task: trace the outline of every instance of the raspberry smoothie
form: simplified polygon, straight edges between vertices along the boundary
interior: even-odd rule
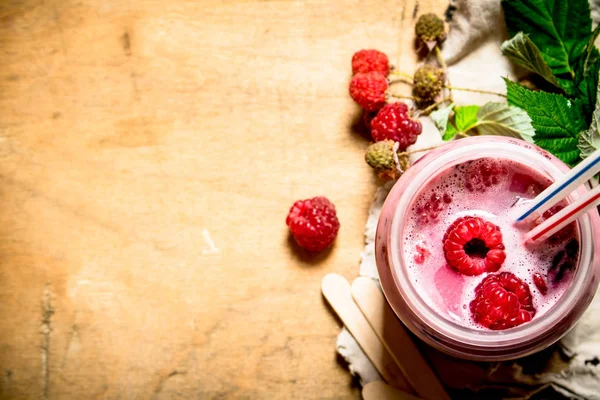
[[[381,210],[375,237],[375,254],[380,282],[389,306],[415,336],[437,349],[457,357],[487,362],[519,358],[546,348],[560,339],[577,323],[590,304],[600,284],[600,215],[593,209],[553,237],[536,247],[525,247],[521,236],[532,227],[516,227],[513,223],[520,211],[551,182],[561,178],[570,168],[552,155],[532,144],[518,139],[495,136],[479,136],[451,142],[427,153],[402,174],[389,193]],[[582,185],[566,198],[569,203],[588,192]],[[556,208],[540,218],[548,218]]]
[[[407,270],[407,276],[427,305],[446,318],[465,327],[481,330],[502,330],[512,328],[542,316],[556,304],[572,282],[578,263],[580,242],[577,225],[571,224],[546,241],[534,247],[523,245],[523,234],[532,227],[516,227],[514,221],[532,199],[552,183],[548,177],[524,164],[513,160],[487,157],[463,162],[442,171],[424,183],[414,197],[405,215],[405,223],[402,237],[404,264]],[[533,224],[538,224],[565,205],[561,204],[548,211]]]

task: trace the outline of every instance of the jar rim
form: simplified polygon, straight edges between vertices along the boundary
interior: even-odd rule
[[[395,185],[390,194],[396,189],[402,191],[397,198],[387,239],[389,252],[389,267],[394,284],[407,306],[423,323],[422,329],[453,346],[462,347],[483,353],[504,351],[513,349],[530,347],[534,343],[544,340],[555,325],[566,318],[580,300],[580,291],[593,278],[594,272],[593,253],[595,233],[588,213],[579,219],[580,241],[580,256],[577,269],[570,285],[559,302],[541,316],[523,325],[503,331],[484,330],[467,327],[442,316],[429,305],[414,286],[403,265],[403,242],[399,236],[403,230],[405,221],[404,213],[424,183],[439,170],[447,168],[458,163],[462,160],[486,157],[497,157],[511,159],[521,163],[527,163],[544,170],[551,178],[556,179],[562,175],[568,167],[553,156],[534,145],[516,139],[475,137],[463,139],[449,147],[444,146],[429,153],[418,161],[419,168],[401,188]],[[582,194],[581,189],[570,197],[572,201]],[[390,302],[397,315],[399,310]]]

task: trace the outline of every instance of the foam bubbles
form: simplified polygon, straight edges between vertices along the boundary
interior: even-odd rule
[[[560,283],[548,283],[548,294],[542,296],[533,284],[532,273],[539,272],[546,276],[554,256],[564,244],[544,244],[535,248],[526,248],[523,244],[523,233],[514,226],[513,222],[530,200],[551,183],[548,179],[524,165],[508,160],[479,159],[475,161],[462,163],[443,172],[429,181],[409,209],[405,229],[403,233],[404,257],[409,276],[426,302],[443,315],[466,326],[481,329],[472,320],[468,305],[473,298],[475,288],[484,278],[485,274],[474,277],[467,277],[457,273],[445,273],[441,283],[439,273],[442,268],[449,268],[444,258],[442,239],[447,227],[460,216],[479,216],[499,226],[502,233],[507,257],[500,271],[512,272],[529,285],[537,312],[534,319],[548,311],[560,298],[572,280],[572,272],[567,272]],[[435,219],[429,218],[425,224],[420,214],[434,196],[442,196],[446,192],[450,193],[452,201],[439,210]],[[430,253],[423,264],[416,264],[414,257],[417,243],[421,243]],[[483,175],[482,181],[473,180],[471,175],[474,170]],[[494,180],[488,176],[499,170],[500,177]]]

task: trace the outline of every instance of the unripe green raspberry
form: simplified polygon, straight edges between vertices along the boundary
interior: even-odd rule
[[[424,42],[436,41],[439,43],[445,39],[446,35],[444,28],[444,24],[443,20],[436,15],[432,13],[428,13],[420,16],[415,26],[415,33],[418,39]]]
[[[368,147],[365,156],[366,163],[378,172],[396,169],[396,153],[398,146],[393,140],[384,140],[372,144]]]
[[[415,72],[413,79],[414,84],[413,89],[413,94],[418,105],[421,106],[426,106],[433,103],[435,99],[440,93],[442,91],[443,85],[444,72],[442,69],[429,65],[424,65]]]

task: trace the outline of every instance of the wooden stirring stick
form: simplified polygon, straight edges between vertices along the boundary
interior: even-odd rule
[[[351,289],[350,285],[345,278],[337,274],[327,274],[322,281],[322,293],[347,328],[359,344],[367,356],[385,380],[391,385],[408,392],[414,393],[412,388],[403,375],[398,365],[397,366],[390,354],[385,348],[365,318],[352,298]]]
[[[364,400],[420,400],[420,399],[408,393],[403,392],[388,385],[382,381],[373,381],[364,386],[362,391],[362,395]]]
[[[406,329],[398,319],[393,311],[389,306],[375,282],[371,279],[366,277],[359,277],[352,283],[352,294],[358,306],[385,347],[390,353],[395,362],[399,365],[405,377],[420,397],[429,400],[451,400],[444,388],[435,374],[414,344]]]

